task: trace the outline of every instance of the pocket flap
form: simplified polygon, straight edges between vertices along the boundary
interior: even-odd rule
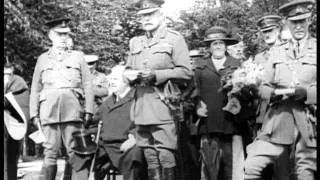
[[[166,53],[171,55],[172,53],[172,47],[170,46],[154,46],[153,48],[152,46],[151,52],[154,53]]]

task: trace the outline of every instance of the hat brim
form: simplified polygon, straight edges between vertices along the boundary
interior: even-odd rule
[[[76,153],[83,155],[85,155],[94,154],[98,148],[98,146],[93,144],[90,145],[90,146],[84,149],[84,148],[75,147],[71,148],[73,152],[74,151]]]
[[[144,14],[148,14],[156,11],[160,9],[160,7],[155,7],[157,8],[150,8],[141,10],[136,13],[139,15]]]
[[[273,25],[275,26],[265,27],[267,28],[262,28],[259,30],[263,32],[266,31],[277,28],[279,26]]]
[[[293,20],[291,21],[305,19],[311,17],[311,12],[309,13],[307,13],[295,16],[291,17],[288,17],[288,20]]]
[[[71,32],[71,29],[68,27],[64,27],[66,28],[53,28],[54,31],[60,33],[66,33]]]
[[[220,40],[224,41],[226,45],[233,45],[238,43],[239,41],[235,39],[231,38],[208,38],[210,39],[205,39],[204,42],[207,43],[207,44],[212,42],[213,41]]]

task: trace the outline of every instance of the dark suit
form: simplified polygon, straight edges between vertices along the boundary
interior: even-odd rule
[[[135,128],[134,124],[130,119],[130,111],[132,103],[134,99],[135,89],[131,89],[126,96],[117,101],[114,95],[108,97],[101,105],[95,115],[94,120],[97,121],[103,120],[103,125],[102,130],[100,135],[99,148],[97,152],[96,160],[95,165],[95,178],[101,180],[105,177],[109,169],[113,167],[119,169],[125,180],[134,180],[143,179],[145,174],[142,174],[147,172],[146,165],[142,150],[137,146],[135,146],[126,152],[124,153],[120,151],[120,147],[128,138],[128,133],[135,135]],[[75,168],[76,170],[82,169],[83,166],[90,167],[90,161],[91,157],[78,156],[80,157],[73,157],[72,160],[77,164]],[[87,172],[87,168],[85,171]]]

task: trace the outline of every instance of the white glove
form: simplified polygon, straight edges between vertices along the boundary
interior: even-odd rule
[[[207,109],[207,105],[201,100],[197,106],[197,111],[196,112],[199,117],[207,117],[208,110]]]
[[[120,147],[120,151],[124,153],[125,152],[129,150],[135,146],[136,142],[136,141],[135,137],[131,134],[130,135],[129,133],[128,138],[125,142],[122,143]]]

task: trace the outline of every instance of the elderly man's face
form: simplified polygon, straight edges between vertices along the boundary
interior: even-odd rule
[[[124,68],[114,68],[111,73],[108,77],[109,87],[109,89],[108,89],[110,93],[120,93],[124,90],[129,86],[127,82],[126,83],[123,77]]]
[[[213,57],[216,58],[220,59],[221,58],[225,57],[226,49],[226,45],[224,41],[220,40],[214,40],[216,41],[212,41],[210,45],[211,50],[212,54]]]
[[[163,16],[161,11],[159,10],[157,10],[157,11],[145,14],[141,14],[140,17],[140,22],[141,20],[143,30],[148,31],[155,31],[161,24],[163,20]]]
[[[297,20],[288,20],[288,27],[291,33],[292,37],[296,40],[300,40],[304,38],[308,33],[308,28],[311,22],[309,18],[305,19]]]
[[[228,53],[232,56],[237,59],[239,59],[243,58],[244,54],[243,52],[244,50],[244,45],[242,41],[234,45],[228,46]]]
[[[266,44],[271,45],[275,43],[278,39],[280,34],[280,30],[277,26],[276,28],[270,29],[271,30],[261,31],[261,33],[263,38]]]
[[[13,75],[13,68],[4,68],[4,82],[5,86],[8,82],[10,82],[11,79]]]
[[[69,37],[69,33],[61,33],[51,30],[49,33],[49,37],[52,42],[53,47],[62,48],[67,48],[70,43],[70,39],[72,40],[70,36]]]

